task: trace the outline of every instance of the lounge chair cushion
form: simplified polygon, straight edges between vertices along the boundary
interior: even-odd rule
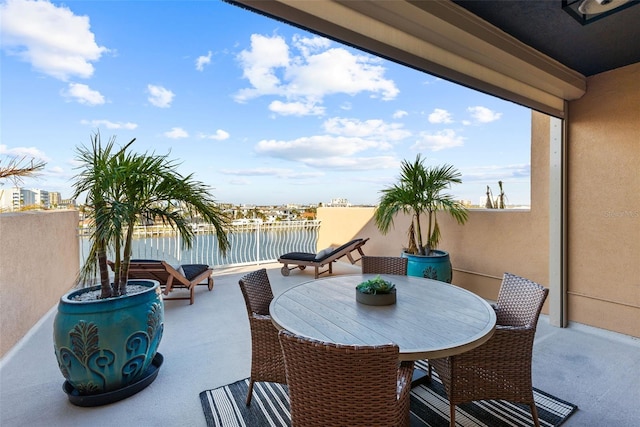
[[[329,247],[324,249],[323,249],[316,254],[315,258],[317,259],[321,259],[335,250],[334,249],[333,247]]]
[[[194,279],[209,268],[209,266],[205,264],[184,264],[180,266],[183,272],[185,277],[190,281]]]
[[[322,256],[319,254],[316,255],[316,259],[317,261],[321,261],[332,256],[357,242],[361,241],[363,239],[355,239],[353,240],[348,242],[340,246],[341,247],[334,248],[329,252],[325,254]]]
[[[281,256],[280,258],[285,259],[297,260],[308,261],[316,261],[316,254],[312,253],[300,252],[291,252]]]
[[[334,254],[339,252],[353,244],[362,240],[363,239],[358,238],[348,242],[336,248],[331,247],[324,249],[320,251],[316,254],[303,252],[293,252],[287,253],[281,256],[280,259],[285,259],[305,261],[313,261],[320,262],[333,256]]]

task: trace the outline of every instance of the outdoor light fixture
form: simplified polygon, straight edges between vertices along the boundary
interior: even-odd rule
[[[640,0],[562,0],[562,7],[566,12],[583,25],[590,23],[625,9],[636,4],[640,3]]]

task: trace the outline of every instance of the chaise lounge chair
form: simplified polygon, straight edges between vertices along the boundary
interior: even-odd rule
[[[194,293],[196,285],[202,284],[207,285],[210,292],[213,288],[214,282],[212,277],[213,269],[204,264],[186,264],[182,265],[177,269],[166,262],[161,260],[140,260],[136,259],[130,261],[129,275],[129,279],[149,279],[159,281],[161,286],[164,290],[165,300],[176,300],[189,299],[192,305],[194,301]],[[190,295],[187,297],[166,297],[174,288],[186,288]],[[109,261],[109,264],[113,270],[113,262]],[[206,283],[200,283],[206,281]]]
[[[288,276],[290,271],[296,268],[303,270],[308,266],[313,266],[315,269],[315,276],[316,280],[321,274],[327,273],[332,274],[332,263],[346,255],[352,264],[359,261],[364,254],[362,247],[370,238],[358,238],[344,244],[337,248],[327,248],[317,253],[293,252],[285,254],[278,258],[278,262],[285,264],[281,269],[282,276]],[[353,259],[352,252],[358,251],[360,258]],[[328,268],[322,271],[319,270],[327,264]],[[289,265],[295,265],[291,269]]]

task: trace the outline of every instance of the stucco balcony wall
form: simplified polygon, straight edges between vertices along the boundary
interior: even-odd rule
[[[79,247],[77,231],[78,221],[78,211],[44,211],[9,213],[0,214],[0,357],[4,356],[44,315],[56,305],[61,295],[73,287],[75,278],[79,270]],[[53,343],[50,349],[53,353]]]
[[[454,270],[452,283],[470,290],[488,299],[496,299],[503,272],[509,272],[529,278],[543,284],[548,283],[548,236],[543,232],[532,228],[532,224],[536,222],[535,214],[528,210],[470,210],[468,222],[462,226],[443,216],[439,219],[443,237],[440,248],[449,252]],[[323,220],[318,247],[324,247],[346,241],[353,237],[366,237],[370,239],[364,247],[365,254],[391,256],[399,256],[407,243],[406,233],[410,223],[410,216],[400,215],[394,220],[394,228],[386,235],[381,235],[376,226],[373,217],[375,208],[318,208],[318,218]]]

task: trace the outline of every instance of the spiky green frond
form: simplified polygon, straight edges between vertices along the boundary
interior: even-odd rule
[[[427,250],[435,249],[440,239],[440,233],[435,214],[438,211],[445,211],[455,218],[458,223],[463,224],[467,219],[467,212],[463,205],[453,200],[453,196],[444,192],[453,184],[461,183],[461,174],[451,165],[445,165],[429,167],[425,164],[419,153],[413,162],[403,161],[401,165],[400,175],[397,183],[380,191],[382,195],[375,213],[375,221],[380,231],[384,234],[388,232],[396,215],[400,212],[413,214],[416,222],[413,228],[415,233],[414,240],[418,242],[418,252],[424,254],[425,250],[422,237],[421,218],[427,218]]]
[[[92,244],[89,261],[83,268],[80,281],[89,281],[96,274],[96,264],[100,271],[103,294],[110,284],[103,278],[103,270],[108,275],[106,268],[106,249],[115,250],[115,267],[114,292],[124,293],[130,261],[134,226],[142,220],[159,221],[174,228],[182,238],[185,247],[190,248],[193,240],[193,231],[190,225],[191,218],[197,215],[214,226],[221,251],[224,255],[229,247],[227,232],[230,221],[217,206],[208,186],[194,179],[192,175],[182,176],[177,169],[178,164],[168,159],[168,155],[157,155],[153,153],[134,153],[127,150],[135,140],[116,151],[114,147],[115,138],[111,138],[107,144],[102,147],[99,132],[92,137],[91,147],[78,148],[78,159],[81,164],[81,171],[76,177],[75,198],[85,193],[95,230],[91,237]]]

